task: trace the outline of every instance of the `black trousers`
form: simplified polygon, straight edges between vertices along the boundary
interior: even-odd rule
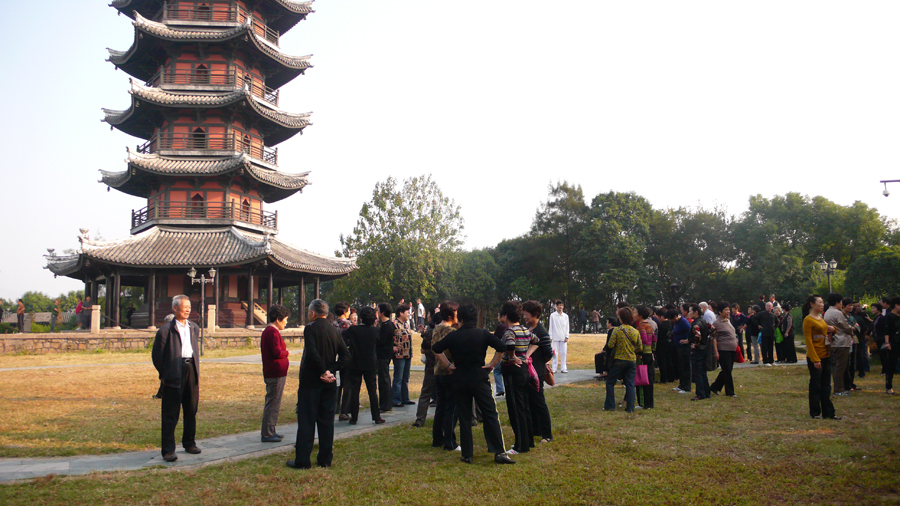
[[[349,402],[348,412],[351,417],[351,421],[357,421],[359,412],[359,400],[361,392],[361,384],[364,379],[369,398],[372,421],[380,419],[379,403],[377,392],[377,375],[376,371],[347,370],[347,376],[349,380],[347,388],[349,392],[348,398]]]
[[[719,362],[721,369],[716,379],[710,387],[711,391],[720,392],[724,386],[725,395],[731,396],[735,395],[733,376],[733,369],[736,351],[723,351],[719,350]],[[707,352],[713,352],[711,349]]]
[[[746,330],[736,336],[738,340],[738,346],[743,348],[743,355],[746,362],[750,362],[753,361],[752,348],[752,344],[751,340],[757,336],[751,336]]]
[[[350,376],[347,372],[341,370],[337,372],[340,380],[340,386],[338,386],[337,400],[336,405],[335,414],[350,414],[350,394],[351,394],[349,386]]]
[[[457,413],[453,387],[453,379],[451,375],[435,375],[435,392],[436,404],[432,434],[432,446],[436,447],[440,446],[448,450],[453,450],[457,447],[457,443],[455,433],[455,428],[457,420]]]
[[[195,438],[196,432],[196,415],[198,408],[199,386],[195,376],[193,365],[182,362],[182,384],[176,387],[166,385],[162,390],[161,415],[161,442],[162,454],[174,453],[176,448],[174,434],[179,418],[180,410],[184,413],[182,444],[185,449],[196,446]]]
[[[774,363],[774,353],[775,335],[767,335],[763,334],[762,337],[761,349],[762,359],[763,357],[762,363]]]
[[[676,370],[671,349],[672,345],[668,340],[664,341],[659,341],[657,345],[656,356],[657,364],[660,371],[660,383],[668,383],[676,380]]]
[[[380,403],[380,411],[383,412],[391,411],[392,407],[392,388],[390,370],[391,359],[378,359],[378,392]]]
[[[641,364],[647,366],[649,385],[636,387],[637,404],[646,409],[652,409],[654,406],[654,394],[655,372],[653,353],[646,353],[641,356]]]
[[[811,417],[820,416],[824,418],[834,418],[835,414],[835,409],[831,399],[831,380],[833,372],[833,361],[831,357],[821,359],[821,368],[817,369],[812,362],[808,361],[807,365],[810,374],[809,389],[809,413]]]
[[[696,397],[702,399],[709,398],[710,394],[707,370],[705,366],[707,355],[711,350],[695,348],[691,351],[692,369],[692,378],[696,388],[695,393]]]
[[[900,349],[884,350],[886,349],[879,349],[879,354],[882,364],[882,371],[885,377],[885,386],[886,390],[892,390],[892,381],[896,371],[896,367],[898,359],[898,354],[900,354]],[[896,344],[891,344],[891,348],[900,348]]]
[[[453,378],[456,404],[459,415],[459,419],[463,421],[460,425],[460,440],[462,457],[473,458],[474,452],[472,434],[472,426],[469,421],[473,419],[473,401],[482,413],[484,435],[488,452],[495,454],[505,453],[505,447],[495,404],[489,380],[485,378],[481,379]]]
[[[505,397],[511,426],[515,435],[515,443],[513,448],[516,452],[523,453],[528,451],[533,445],[533,429],[528,396],[526,389],[531,388],[527,384],[529,378],[527,364],[523,364],[522,368],[511,365],[503,365],[501,370],[506,391]]]
[[[422,386],[417,404],[416,417],[416,422],[422,424],[426,421],[427,413],[433,397],[435,386],[434,366],[429,367],[426,363]]]
[[[528,399],[532,422],[533,434],[549,440],[553,440],[551,420],[549,410],[544,395],[544,376],[539,376],[540,380],[539,385],[539,391],[529,387],[526,390],[528,395]]]
[[[295,458],[295,465],[301,468],[311,468],[311,453],[318,430],[319,449],[316,462],[320,466],[331,466],[333,457],[334,421],[334,412],[337,399],[337,388],[332,386],[324,388],[298,388],[298,394],[297,411],[298,423]]]
[[[25,315],[23,314],[17,314],[17,322],[18,332],[20,333],[24,333],[24,321]]]
[[[677,346],[677,353],[679,372],[679,389],[686,391],[691,391],[691,370],[691,348],[685,345],[685,346]]]

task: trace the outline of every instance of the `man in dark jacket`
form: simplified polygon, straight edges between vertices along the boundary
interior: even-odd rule
[[[191,310],[191,300],[185,295],[174,296],[172,305],[175,318],[169,323],[164,325],[157,331],[151,354],[154,366],[158,372],[162,387],[161,423],[162,429],[162,439],[161,443],[163,459],[167,462],[176,461],[174,432],[178,421],[180,409],[184,414],[182,445],[187,453],[196,454],[202,453],[195,441],[199,388],[199,326],[188,320]]]
[[[343,331],[342,335],[349,346],[350,358],[346,373],[348,380],[349,402],[350,418],[349,423],[354,426],[357,422],[359,411],[359,401],[361,385],[364,378],[369,398],[371,415],[374,423],[379,424],[386,422],[380,417],[376,382],[378,365],[376,355],[376,344],[379,337],[379,329],[375,327],[376,317],[376,310],[366,307],[359,312],[360,325],[352,326]]]
[[[297,410],[298,420],[295,459],[287,462],[288,467],[300,469],[311,469],[310,457],[317,430],[319,439],[319,452],[317,458],[317,466],[330,468],[333,457],[334,413],[337,398],[337,393],[335,373],[347,364],[349,357],[349,351],[337,329],[327,321],[329,311],[328,304],[320,299],[316,299],[309,306],[308,318],[310,322],[304,329],[304,350],[300,365]]]
[[[762,343],[761,342],[762,361],[764,365],[771,366],[774,362],[774,358],[775,330],[777,325],[775,317],[773,313],[773,307],[772,303],[766,303],[765,309],[754,316],[759,327]]]
[[[395,327],[390,318],[393,311],[392,306],[388,303],[382,303],[378,305],[379,337],[376,347],[376,351],[378,366],[378,388],[380,407],[380,412],[384,413],[392,411],[393,404],[392,399],[392,388],[390,372],[390,365],[394,355],[394,347],[393,342]]]
[[[477,327],[478,310],[471,304],[464,304],[456,311],[462,327],[459,330],[452,332],[431,347],[436,359],[451,369],[457,406],[460,421],[470,421],[474,415],[472,407],[473,400],[482,413],[485,440],[489,452],[493,453],[495,462],[501,464],[511,464],[516,463],[506,454],[495,403],[491,393],[489,373],[500,361],[502,354],[506,347],[502,341],[486,330]],[[472,464],[474,452],[471,423],[460,423],[461,461]],[[490,363],[485,366],[484,361],[488,346],[494,348],[495,353]],[[453,358],[452,366],[443,352],[449,350]]]

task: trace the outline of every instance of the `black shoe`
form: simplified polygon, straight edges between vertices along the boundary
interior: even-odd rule
[[[506,453],[501,453],[499,454],[495,454],[494,458],[494,462],[498,464],[515,464],[515,461],[510,458]]]
[[[295,460],[290,460],[286,462],[286,466],[293,469],[310,469],[310,466],[301,466],[296,464]]]
[[[431,447],[434,448],[443,448],[443,443],[432,443]]]
[[[392,405],[394,406],[392,407],[404,407],[404,404],[400,403],[396,403]]]
[[[717,395],[717,396],[721,394],[717,391],[713,391],[715,390],[711,391],[711,393]]]
[[[278,435],[272,435],[274,436],[262,437],[261,438],[261,442],[264,443],[277,443],[282,441],[282,437],[276,436]]]
[[[200,450],[197,446],[193,446],[185,449],[186,452],[190,454],[200,454],[201,452],[201,448]]]
[[[317,463],[317,467],[324,468],[330,468],[331,466],[331,464],[329,464]]]
[[[811,416],[812,419],[821,419],[823,418],[819,415],[814,415],[816,416]]]
[[[379,412],[384,413],[388,413],[392,412],[392,409],[388,409],[386,410],[382,410]]]
[[[172,462],[177,461],[178,457],[175,453],[168,453],[163,455],[163,460],[166,462]]]
[[[831,420],[839,421],[842,420],[842,417],[835,417],[837,416],[829,418]]]
[[[276,433],[272,435],[282,439],[284,438],[284,435],[283,435]]]
[[[417,421],[411,426],[414,428],[419,428],[423,427],[424,424],[421,422]]]
[[[402,404],[409,405],[413,405],[417,404],[417,403],[410,400],[406,401]]]
[[[384,424],[385,422],[385,420],[381,418],[380,418],[373,420],[373,423],[376,424]]]
[[[473,461],[472,457],[461,457],[460,460],[464,463],[468,464],[472,464],[473,462]]]
[[[354,420],[352,419],[347,422],[351,425],[355,425],[357,424],[357,420]]]

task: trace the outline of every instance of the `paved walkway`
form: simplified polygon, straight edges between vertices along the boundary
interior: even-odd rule
[[[39,458],[0,458],[0,482],[9,482],[32,479],[53,474],[60,475],[80,475],[95,472],[127,471],[157,466],[176,469],[187,469],[279,453],[289,453],[296,440],[297,423],[279,425],[278,430],[286,436],[281,443],[261,443],[259,431],[249,432],[206,439],[197,442],[202,451],[199,455],[186,454],[181,448],[176,452],[179,458],[175,463],[164,463],[158,449],[143,451],[91,456]],[[358,425],[352,426],[345,422],[335,422],[335,439],[347,438],[385,428],[412,424],[415,420],[416,405],[410,405],[403,408],[394,408],[391,412],[382,414],[387,423],[375,426],[371,421],[371,413],[367,410],[360,411]],[[595,378],[595,371],[586,369],[572,369],[566,374],[556,374],[557,386],[548,389]],[[206,360],[213,362],[242,363],[260,363],[260,355],[252,355]],[[752,363],[735,364],[735,368],[762,367]],[[147,361],[127,364],[101,364],[106,365],[146,365]],[[67,367],[84,367],[80,366],[48,366],[36,368]],[[413,366],[412,370],[423,370],[425,366]],[[795,365],[805,365],[806,361],[801,361]],[[429,409],[429,416],[433,416],[433,409]],[[34,367],[12,369],[35,369]]]

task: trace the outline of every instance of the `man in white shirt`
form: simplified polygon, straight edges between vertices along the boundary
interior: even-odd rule
[[[713,325],[715,323],[716,319],[715,313],[710,309],[708,303],[704,302],[700,302],[699,305],[701,309],[704,319],[709,325]]]
[[[162,457],[167,462],[177,461],[174,433],[181,410],[184,415],[182,445],[187,453],[194,454],[202,453],[195,443],[196,424],[199,390],[199,326],[188,320],[191,312],[191,301],[185,294],[173,297],[174,320],[162,326],[157,332],[151,354],[153,363],[163,384],[161,413],[162,423]]]
[[[552,369],[554,373],[558,371],[558,366],[562,373],[567,373],[566,354],[567,356],[567,344],[569,336],[569,317],[564,311],[564,304],[560,299],[555,302],[557,311],[550,315],[550,326],[549,331],[551,339],[551,344],[554,352],[552,360]]]
[[[416,328],[419,329],[424,327],[425,321],[425,308],[420,299],[416,299],[417,306],[417,310],[416,317],[417,315],[416,324]]]

